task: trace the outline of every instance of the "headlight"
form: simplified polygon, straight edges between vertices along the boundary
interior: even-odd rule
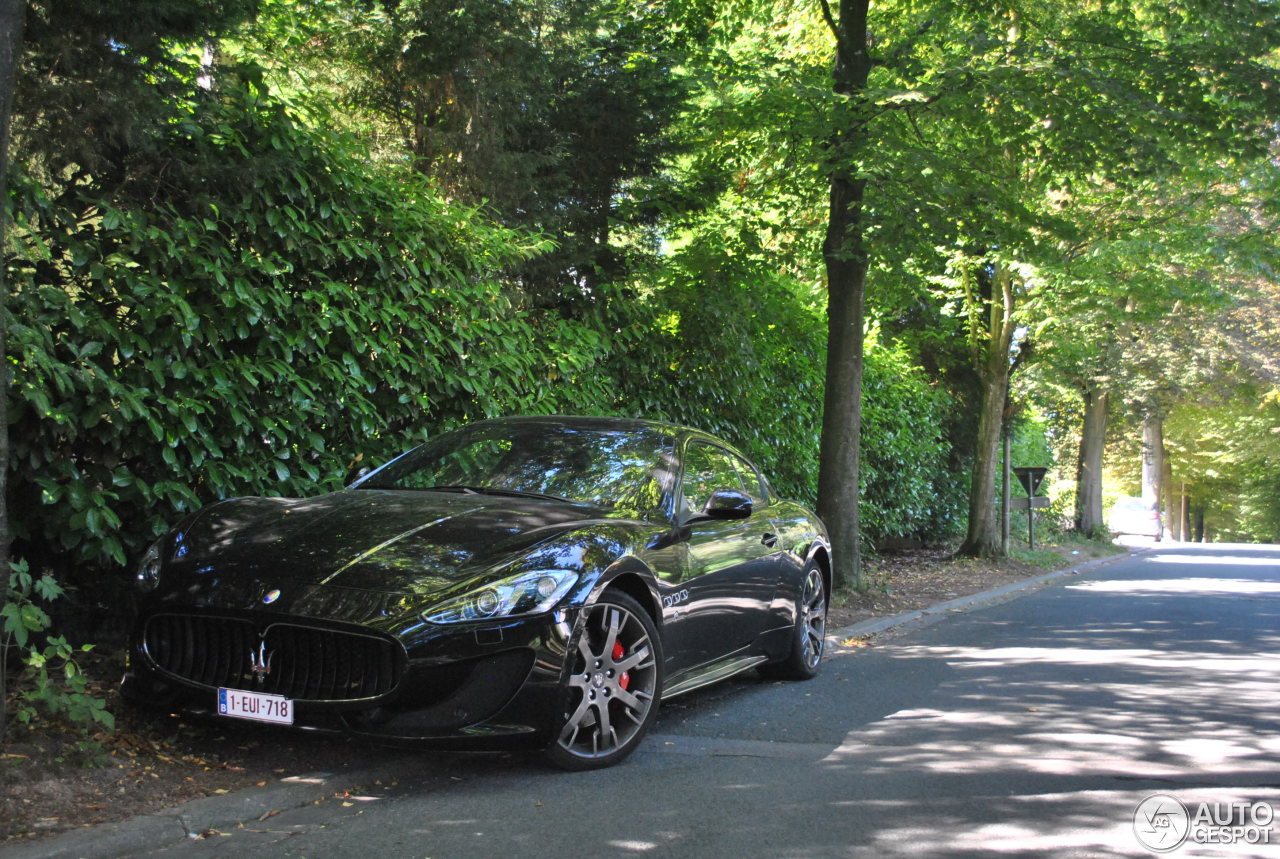
[[[429,622],[442,624],[475,621],[535,614],[550,610],[578,581],[577,573],[564,570],[526,572],[489,584],[423,612],[422,617]]]
[[[157,541],[148,548],[139,564],[135,579],[137,587],[144,592],[155,590],[159,583],[161,567],[161,541]]]

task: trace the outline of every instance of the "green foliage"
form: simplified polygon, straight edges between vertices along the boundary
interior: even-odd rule
[[[114,716],[107,710],[104,702],[89,691],[87,678],[76,661],[76,654],[90,652],[92,645],[73,647],[65,638],[51,633],[52,620],[45,608],[65,594],[61,585],[47,573],[38,578],[32,575],[25,560],[11,562],[0,613],[0,670],[6,674],[0,681],[0,731],[2,735],[12,705],[12,717],[20,724],[29,725],[42,712],[46,718],[63,720],[85,732],[98,725],[110,729],[114,727]],[[17,662],[22,666],[11,694],[7,682],[10,647],[18,652]]]
[[[689,91],[683,54],[699,32],[697,4],[573,1],[550,4],[523,0],[374,0],[365,4],[268,0],[258,21],[246,29],[235,55],[268,68],[268,78],[321,105],[318,116],[362,133],[375,157],[409,162],[456,200],[482,206],[504,226],[543,233],[555,240],[552,249],[511,269],[521,290],[536,303],[575,318],[597,313],[632,262],[653,253],[652,230],[666,186],[662,161],[675,150],[670,128]]]
[[[781,493],[811,501],[816,488],[817,436],[822,406],[821,319],[796,300],[793,284],[757,260],[747,239],[708,234],[698,238],[666,261],[658,287],[644,299],[645,318],[632,324],[644,331],[616,353],[609,370],[618,381],[621,412],[667,419],[713,432],[737,444],[765,470]]]
[[[1165,424],[1165,444],[1172,456],[1174,485],[1185,488],[1194,506],[1204,509],[1206,525],[1215,541],[1280,542],[1280,443],[1280,391],[1261,389],[1251,383],[1212,391],[1201,391],[1199,399],[1178,405]]]
[[[622,411],[679,421],[719,434],[740,446],[770,477],[778,492],[812,504],[816,495],[818,440],[821,425],[824,331],[820,315],[800,301],[796,283],[772,270],[748,231],[730,239],[718,234],[703,234],[671,258],[661,285],[644,303],[652,315],[647,333],[615,360],[613,372],[622,387]],[[865,537],[874,543],[886,537],[946,535],[956,528],[961,494],[948,460],[949,451],[940,429],[952,401],[946,393],[930,385],[902,348],[868,345],[863,393],[862,518]]]
[[[187,510],[233,493],[307,494],[336,485],[353,455],[377,462],[426,434],[474,418],[513,412],[616,412],[674,419],[732,438],[766,469],[782,493],[814,501],[825,344],[821,245],[830,172],[849,169],[867,182],[863,222],[873,259],[867,302],[882,337],[866,349],[861,514],[866,538],[954,535],[976,422],[977,376],[964,336],[989,318],[993,263],[1016,269],[1013,318],[1030,330],[1031,355],[1064,390],[1122,381],[1132,403],[1169,405],[1239,358],[1268,366],[1275,349],[1240,350],[1256,313],[1209,360],[1183,321],[1215,325],[1194,306],[1217,308],[1274,254],[1274,165],[1256,158],[1272,141],[1277,92],[1257,59],[1275,51],[1275,4],[1243,3],[1170,10],[1141,3],[1094,8],[1048,1],[996,9],[926,2],[873,7],[874,63],[868,90],[838,98],[831,89],[832,37],[816,3],[472,2],[293,0],[32,1],[17,97],[9,277],[13,516],[19,551],[63,582],[112,600],[101,571],[119,571],[157,531]],[[1276,533],[1274,439],[1266,412],[1226,410],[1170,432],[1198,487],[1225,488],[1221,533],[1259,537]],[[38,600],[3,609],[14,634],[42,622]],[[1015,464],[1045,464],[1046,449],[1016,443]],[[287,110],[260,83],[278,85],[313,114]],[[860,148],[832,145],[853,116]],[[359,138],[317,130],[337,121]],[[1061,407],[1054,438],[1076,408]]]
[[[232,494],[303,494],[337,486],[353,454],[379,461],[436,428],[499,413],[598,409],[609,397],[607,381],[591,371],[608,345],[604,336],[580,323],[534,314],[512,300],[497,274],[503,266],[536,253],[539,245],[488,224],[472,211],[444,204],[424,180],[407,170],[373,169],[352,152],[349,140],[303,129],[277,104],[250,87],[174,106],[160,169],[145,177],[106,174],[44,189],[27,176],[15,176],[10,345],[15,377],[12,428],[14,523],[21,551],[60,572],[120,566],[182,512]]]
[[[1046,419],[1034,412],[1020,414],[1013,422],[1010,439],[1010,458],[1012,467],[1043,467],[1050,468],[1055,465],[1055,455],[1049,443],[1047,432],[1048,424]]]
[[[863,385],[861,492],[860,505],[861,525],[865,536],[874,541],[882,537],[914,537],[937,540],[955,533],[963,526],[963,490],[949,463],[950,449],[943,434],[947,414],[955,403],[943,389],[930,385],[923,372],[911,362],[908,352],[899,344],[888,348],[873,343],[866,352]]]
[[[196,44],[253,16],[259,0],[110,0],[28,0],[25,35],[15,90],[12,163],[23,163],[33,172],[56,178],[76,171],[94,175],[113,170],[149,172],[164,165],[157,156],[166,146],[171,100],[189,95],[193,83],[185,57],[172,49],[175,44]]]

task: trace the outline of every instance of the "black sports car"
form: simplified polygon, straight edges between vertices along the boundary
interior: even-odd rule
[[[758,665],[769,676],[803,679],[817,672],[823,649],[831,565],[826,529],[811,512],[774,494],[755,468],[731,447],[700,431],[655,422],[617,419],[532,417],[482,421],[439,436],[338,491],[310,499],[238,498],[214,504],[188,517],[147,551],[136,576],[142,595],[123,692],[135,703],[297,726],[328,727],[380,738],[479,748],[540,745],[560,767],[581,769],[613,765],[636,748],[661,701]]]

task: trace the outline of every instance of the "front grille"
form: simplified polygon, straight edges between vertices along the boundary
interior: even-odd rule
[[[274,623],[262,629],[249,620],[212,616],[163,614],[150,617],[144,632],[145,651],[159,669],[180,679],[212,688],[229,687],[282,695],[296,700],[343,701],[375,698],[392,690],[398,684],[405,660],[402,647],[396,641],[373,634],[311,627],[290,623]],[[254,672],[254,664],[269,666],[269,671]]]

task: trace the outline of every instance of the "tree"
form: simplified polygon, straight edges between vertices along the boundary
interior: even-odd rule
[[[1205,527],[1219,540],[1280,542],[1280,462],[1274,437],[1280,425],[1280,390],[1259,384],[1245,372],[1229,385],[1220,380],[1211,387],[1200,389],[1174,407],[1165,423],[1165,439],[1178,483],[1187,485],[1187,511],[1197,510],[1201,528],[1190,527],[1183,539],[1194,539]]]
[[[1273,360],[1280,343],[1280,306],[1266,277],[1250,277],[1252,271],[1270,272],[1280,249],[1264,218],[1255,223],[1264,230],[1256,235],[1232,227],[1221,230],[1217,249],[1224,271],[1203,273],[1217,278],[1230,300],[1213,305],[1187,304],[1137,327],[1125,349],[1126,377],[1123,402],[1133,422],[1141,425],[1140,458],[1141,466],[1130,478],[1146,499],[1162,503],[1167,530],[1177,539],[1191,533],[1190,510],[1209,511],[1210,526],[1221,535],[1268,540],[1274,508],[1269,496],[1274,484],[1274,401],[1280,382]],[[1139,439],[1129,438],[1130,451],[1139,450]],[[1271,264],[1256,254],[1269,248]],[[1220,228],[1234,219],[1218,217]]]
[[[866,94],[872,63],[868,42],[868,0],[842,0],[835,15],[826,0],[822,0],[824,16],[834,40],[833,88],[837,98],[831,129],[827,167],[830,185],[830,209],[823,250],[827,274],[827,352],[819,468],[818,513],[831,532],[836,586],[865,587],[860,565],[859,516],[860,453],[865,291],[869,261],[866,243],[863,205],[867,179],[857,166],[868,149],[870,109]]]
[[[987,51],[975,57],[966,91],[944,89],[920,119],[922,129],[940,140],[933,163],[945,186],[955,187],[970,201],[964,219],[979,211],[978,224],[957,230],[961,243],[952,256],[977,270],[955,272],[947,285],[971,307],[968,313],[981,337],[974,364],[983,378],[968,535],[960,550],[962,554],[991,555],[1000,552],[990,509],[994,479],[994,432],[1007,390],[1013,329],[1093,298],[1069,275],[1061,252],[1083,236],[1080,204],[1095,187],[1139,191],[1143,185],[1195,170],[1209,151],[1223,159],[1253,159],[1265,152],[1270,133],[1256,119],[1274,108],[1275,94],[1257,83],[1265,77],[1264,59],[1274,44],[1253,26],[1274,13],[1260,4],[1227,11],[1205,11],[1193,29],[1205,28],[1215,39],[1188,39],[1171,27],[1174,18],[1147,9],[1114,7],[1109,13],[1028,3],[993,21],[975,20]],[[1248,61],[1236,63],[1237,48],[1243,48]],[[982,166],[975,170],[949,152]],[[1197,77],[1188,68],[1212,70]]]
[[[341,106],[350,128],[361,131],[383,159],[405,159],[459,202],[485,206],[504,225],[543,234],[555,243],[544,253],[513,268],[510,279],[529,302],[574,318],[598,314],[637,263],[642,263],[656,244],[653,229],[669,189],[661,171],[676,146],[669,130],[689,92],[684,54],[702,35],[700,3],[661,3],[518,0],[372,2],[365,7],[273,0],[240,53],[271,68],[270,80],[298,89],[299,65],[319,69],[324,85],[306,94]],[[288,47],[287,65],[272,55]]]
[[[843,3],[837,13],[823,6],[836,43],[836,90],[828,148],[832,194],[826,247],[829,295],[829,367],[819,507],[841,546],[853,540],[851,476],[856,469],[856,347],[870,251],[886,256],[916,252],[914,268],[938,271],[925,242],[909,243],[903,237],[923,231],[893,210],[911,205],[949,270],[931,279],[968,323],[974,371],[980,381],[968,534],[960,552],[977,555],[1000,554],[994,507],[994,473],[1016,330],[1034,322],[1037,313],[1082,299],[1081,284],[1057,275],[1063,245],[1081,237],[1074,201],[1096,185],[1130,186],[1196,163],[1210,150],[1226,158],[1251,157],[1265,150],[1266,129],[1252,120],[1265,115],[1276,94],[1259,85],[1272,38],[1253,26],[1275,14],[1263,4],[1191,13],[1193,21],[1137,4],[1100,11],[1053,3],[1027,3],[989,12],[932,3],[886,10],[873,22],[875,49],[866,44],[868,10],[863,3]],[[906,224],[890,250],[878,230]],[[1174,21],[1213,38],[1186,38]],[[1247,60],[1234,62],[1240,48]]]
[[[8,495],[9,447],[8,443],[10,375],[7,346],[7,310],[8,282],[0,265],[0,588],[4,592],[3,612],[0,616],[0,736],[4,736],[7,719],[7,673],[10,576],[10,533],[7,501]],[[8,197],[8,154],[14,83],[23,35],[25,0],[0,0],[0,202]],[[8,206],[0,206],[0,248],[6,247]]]
[[[187,70],[191,61],[173,46],[201,43],[209,33],[225,32],[251,15],[257,0],[213,0],[196,4],[182,0],[116,0],[112,2],[32,0],[29,5],[21,70],[15,89],[15,157],[34,173],[73,185],[78,177],[111,171],[128,176],[132,169],[157,169],[155,147],[164,145],[170,100],[186,96],[195,84]]]

